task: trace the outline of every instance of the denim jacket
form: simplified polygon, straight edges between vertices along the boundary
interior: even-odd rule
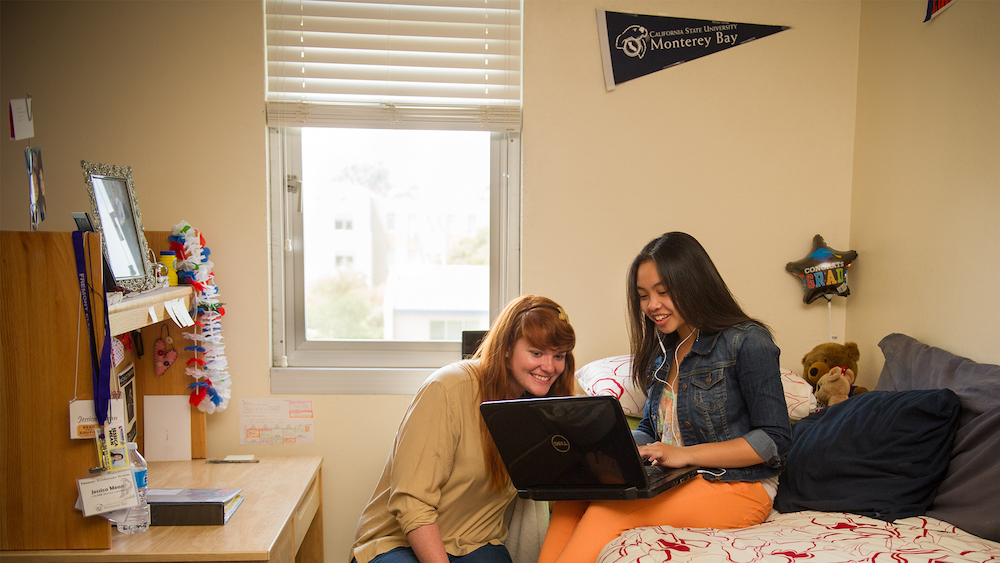
[[[677,384],[677,412],[680,431],[684,445],[723,441],[743,437],[765,462],[754,466],[713,470],[704,474],[705,478],[726,481],[757,481],[778,475],[791,442],[791,433],[779,368],[779,350],[766,330],[756,323],[745,322],[715,334],[700,334],[686,357],[681,361]],[[643,418],[633,434],[638,444],[644,445],[661,439],[657,433],[660,401],[665,384],[654,377],[648,389]],[[667,337],[666,357],[656,359],[655,365],[663,364],[657,377],[666,379],[677,342],[675,334]]]

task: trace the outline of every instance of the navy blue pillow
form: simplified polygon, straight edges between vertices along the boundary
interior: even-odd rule
[[[860,394],[801,420],[793,426],[793,439],[780,480],[774,508],[782,513],[806,510],[855,513],[887,521],[925,514],[948,467],[952,445],[961,412],[958,395],[947,389],[909,391],[874,391]]]

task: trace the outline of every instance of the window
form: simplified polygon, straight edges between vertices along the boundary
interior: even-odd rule
[[[272,208],[283,208],[272,229],[273,247],[274,363],[271,388],[278,393],[337,393],[412,392],[432,370],[460,358],[461,330],[486,330],[494,313],[519,292],[519,221],[517,183],[504,181],[518,172],[506,162],[518,160],[500,148],[517,148],[516,136],[486,132],[305,129],[271,130],[272,151],[294,141],[299,145],[290,153],[302,155],[288,167],[299,181],[283,183],[278,175],[272,179]],[[467,218],[469,228],[459,233],[448,232],[447,217],[458,213]],[[347,207],[355,218],[350,230],[333,216]],[[400,165],[398,157],[418,157],[418,165]],[[390,230],[393,216],[409,218]],[[383,147],[377,152],[368,151],[368,142]],[[354,144],[357,155],[341,149]],[[363,155],[378,155],[375,165]],[[425,179],[416,169],[432,172]]]
[[[461,331],[487,329],[492,316],[519,292],[519,50],[520,14],[517,0],[449,0],[394,4],[267,0],[269,162],[271,185],[273,343],[272,393],[412,393],[434,369],[461,358]]]
[[[291,221],[302,224],[302,261],[306,339],[332,341],[348,339],[409,341],[446,340],[428,335],[428,322],[464,316],[472,329],[483,330],[489,327],[490,132],[320,128],[302,130],[302,169],[301,214],[296,213]],[[452,236],[443,229],[440,219],[454,210],[474,211],[477,232],[464,236]],[[408,210],[415,218],[404,231],[389,232],[386,226],[389,215]],[[394,252],[399,240],[407,241],[408,253]],[[356,230],[351,219],[328,220],[338,215],[359,217]]]

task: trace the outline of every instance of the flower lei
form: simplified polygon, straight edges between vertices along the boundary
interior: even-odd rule
[[[211,251],[206,247],[203,236],[186,222],[182,221],[173,227],[172,234],[168,237],[171,248],[177,255],[176,267],[179,284],[191,285],[194,290],[194,314],[196,333],[181,333],[196,344],[185,347],[186,351],[195,351],[195,356],[187,361],[185,372],[197,380],[187,387],[191,390],[190,403],[208,414],[226,409],[231,395],[231,378],[227,371],[228,363],[224,353],[225,345],[222,341],[221,317],[226,313],[218,299],[218,289],[214,282],[213,263],[209,258]]]

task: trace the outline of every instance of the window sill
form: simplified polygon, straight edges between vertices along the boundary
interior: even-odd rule
[[[271,394],[288,394],[311,395],[323,394],[412,395],[436,369],[426,368],[399,369],[385,368],[338,368],[272,367],[270,371]]]

